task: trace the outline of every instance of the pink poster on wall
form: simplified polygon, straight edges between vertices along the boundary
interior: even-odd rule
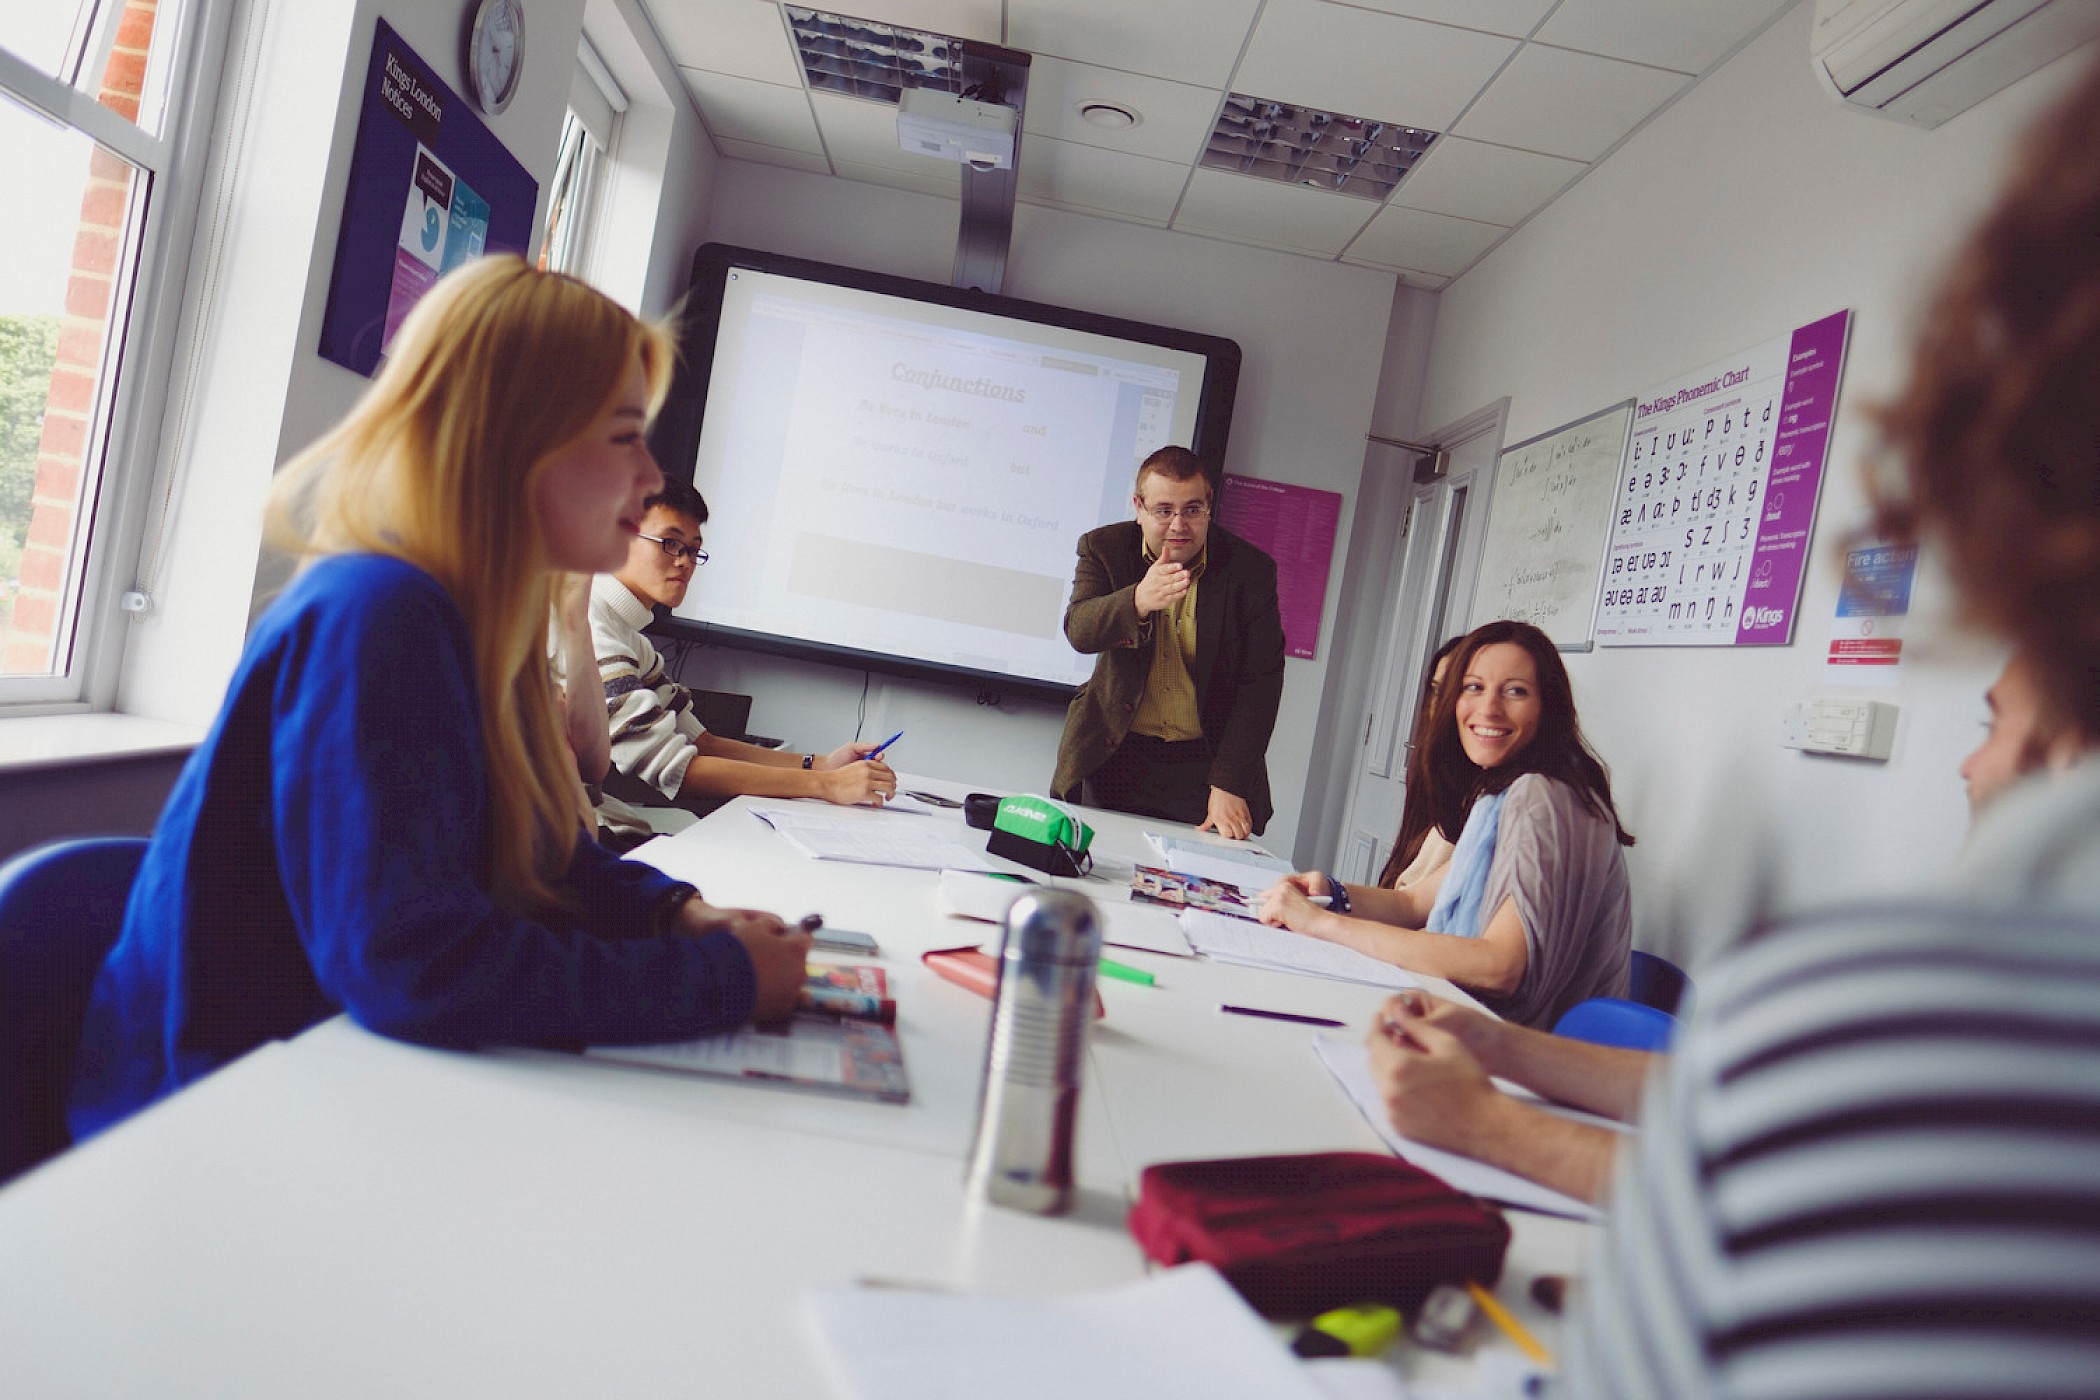
[[[1316,658],[1321,617],[1343,497],[1334,492],[1229,474],[1225,476],[1219,512],[1220,525],[1268,553],[1277,564],[1279,604],[1288,657]]]

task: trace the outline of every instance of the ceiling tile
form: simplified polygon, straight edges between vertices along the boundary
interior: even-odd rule
[[[838,159],[833,162],[840,177],[952,199],[960,200],[961,165],[919,156],[926,167],[925,171],[909,171],[890,166],[874,165]]]
[[[1001,0],[844,0],[844,4],[834,5],[815,0],[796,0],[798,7],[876,21],[885,24],[994,43],[1001,43]]]
[[[1403,180],[1391,197],[1390,204],[1508,226],[1521,222],[1588,170],[1586,163],[1444,135]]]
[[[1206,234],[1257,245],[1332,257],[1351,241],[1379,206],[1358,198],[1212,170],[1195,169],[1171,227],[1179,231]]]
[[[722,155],[729,158],[828,175],[831,171],[830,163],[824,156],[762,145],[750,142],[717,137],[714,144]]]
[[[1392,269],[1410,268],[1451,277],[1459,274],[1508,231],[1502,226],[1413,209],[1386,207],[1347,249],[1349,259]]]
[[[802,77],[780,8],[769,0],[651,0],[649,13],[673,60],[682,67],[741,76],[782,85],[801,85]]]
[[[1532,43],[1523,48],[1454,129],[1457,135],[1592,162],[1691,81],[1677,73]]]
[[[1535,37],[1544,42],[1669,68],[1692,74],[1703,73],[1732,47],[1790,5],[1794,0],[1562,0],[1561,6]]]
[[[691,69],[680,69],[713,136],[822,155],[824,151],[810,107],[810,100],[801,88],[775,85],[740,77]]]
[[[1018,167],[1018,197],[1031,202],[1121,217],[1164,227],[1172,216],[1188,175],[1188,166],[1037,136],[1025,138]]]
[[[1231,83],[1231,90],[1250,96],[1322,108],[1347,115],[1441,131],[1446,129],[1518,45],[1510,39],[1312,0],[1270,0]]]
[[[1007,0],[1007,44],[1027,51],[1219,89],[1225,88],[1261,0]]]
[[[1042,56],[1031,64],[1024,127],[1025,132],[1139,156],[1191,165],[1203,149],[1223,98],[1223,89],[1209,89]],[[1139,125],[1121,130],[1098,127],[1083,120],[1076,109],[1082,101],[1107,100],[1138,113]]]
[[[1553,6],[1555,0],[1323,0],[1323,3],[1343,3],[1362,8],[1521,38],[1529,36],[1540,20]]]

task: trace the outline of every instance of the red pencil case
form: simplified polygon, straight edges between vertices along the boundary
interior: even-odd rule
[[[1389,1303],[1410,1316],[1435,1285],[1472,1279],[1491,1287],[1499,1276],[1511,1231],[1499,1211],[1399,1158],[1367,1153],[1324,1153],[1164,1163],[1145,1168],[1128,1226],[1149,1257],[1165,1266],[1200,1260],[1212,1264],[1261,1314],[1276,1318],[1308,1317],[1333,1308],[1370,1301]]]
[[[997,958],[974,946],[929,951],[922,955],[922,962],[939,975],[988,999],[995,997],[998,972]],[[1105,1005],[1097,988],[1094,998],[1094,1019],[1105,1018]]]

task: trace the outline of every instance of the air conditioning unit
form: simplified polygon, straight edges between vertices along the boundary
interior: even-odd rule
[[[1931,129],[2100,34],[2100,0],[1816,0],[1811,41],[1814,66],[1822,81],[1845,101],[1877,115]]]

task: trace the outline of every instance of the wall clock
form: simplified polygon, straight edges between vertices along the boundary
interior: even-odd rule
[[[522,69],[525,41],[525,21],[522,0],[477,0],[466,36],[466,64],[469,89],[477,104],[491,116],[504,112],[517,90]]]

